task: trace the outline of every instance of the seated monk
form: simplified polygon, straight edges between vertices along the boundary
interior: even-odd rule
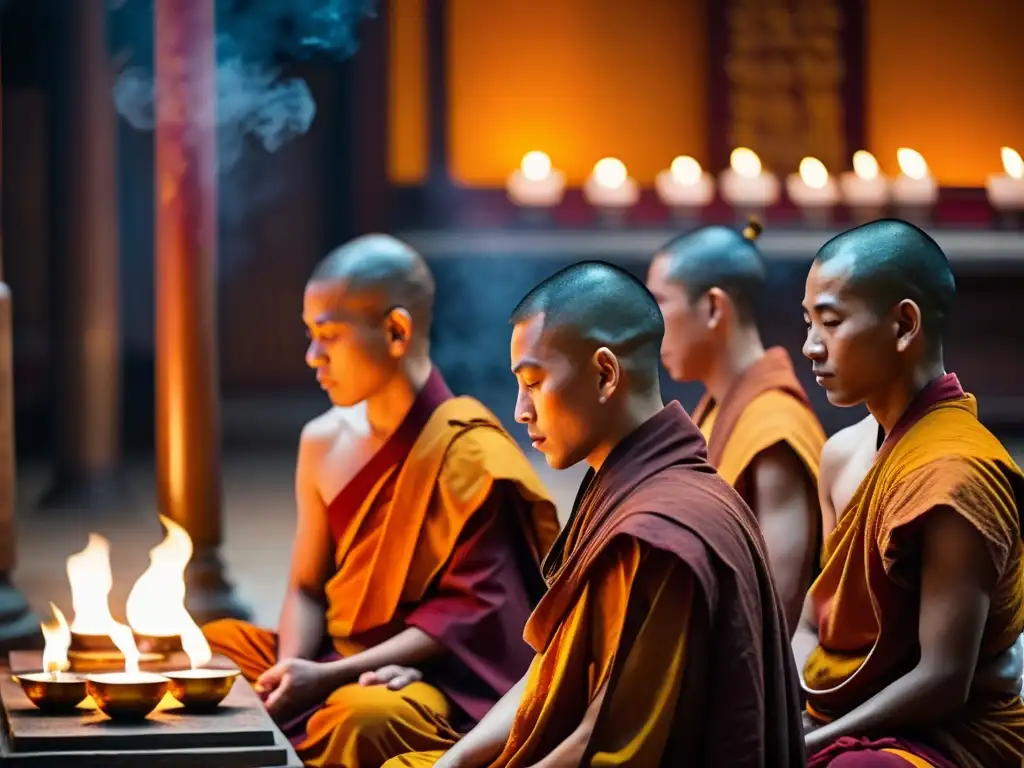
[[[303,318],[311,338],[306,358],[336,408],[307,424],[301,435],[296,475],[298,520],[289,585],[277,633],[228,619],[209,624],[204,631],[214,651],[230,657],[265,696],[266,705],[308,766],[376,767],[395,754],[450,745],[522,677],[533,655],[521,638],[525,623],[545,588],[538,565],[559,532],[554,506],[525,455],[495,417],[474,399],[453,396],[429,357],[428,339],[435,284],[424,260],[406,245],[390,237],[375,235],[360,238],[331,253],[317,267],[304,294]],[[415,683],[395,674],[394,665],[415,665],[421,673]]]
[[[736,488],[758,519],[791,633],[797,625],[805,596],[813,577],[820,548],[821,514],[817,497],[818,462],[826,436],[794,371],[790,356],[781,346],[765,350],[753,313],[765,280],[765,268],[754,241],[762,229],[753,220],[743,234],[724,226],[706,226],[671,240],[654,256],[646,283],[660,305],[666,326],[661,355],[666,370],[675,381],[701,381],[706,392],[691,416],[708,441],[708,458],[721,476]]]
[[[976,401],[943,366],[942,330],[955,296],[955,281],[944,253],[928,235],[904,221],[879,220],[832,238],[819,252],[807,277],[804,307],[809,328],[804,351],[831,403],[846,407],[865,403],[872,416],[832,437],[822,453],[821,503],[839,514],[824,546],[822,572],[811,588],[793,645],[806,697],[806,742],[811,766],[936,766],[942,768],[1018,768],[1024,758],[1024,708],[1020,696],[1021,657],[1018,639],[1024,629],[1024,602],[1020,504],[1024,496],[1024,476],[1000,443],[978,420]]]
[[[524,635],[537,654],[527,675],[450,751],[406,755],[388,762],[387,767],[436,765],[440,767],[626,765],[648,768],[687,766],[799,766],[804,760],[797,681],[783,616],[756,520],[733,488],[707,462],[705,440],[678,403],[663,406],[658,381],[658,358],[665,326],[655,300],[639,281],[612,265],[584,261],[551,276],[526,297],[512,315],[511,363],[519,384],[516,415],[552,468],[564,469],[584,460],[589,466],[568,523],[543,565],[549,589],[530,619]]]

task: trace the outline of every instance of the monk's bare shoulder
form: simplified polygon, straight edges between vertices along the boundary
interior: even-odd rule
[[[371,435],[363,405],[350,408],[334,407],[307,422],[300,435],[299,459],[299,472],[315,485],[322,498],[326,500],[332,499],[367,461],[372,454]]]
[[[822,450],[821,461],[820,482],[832,504],[837,516],[840,516],[869,470],[876,454],[876,447],[878,423],[869,415],[860,421],[837,432],[827,440]]]

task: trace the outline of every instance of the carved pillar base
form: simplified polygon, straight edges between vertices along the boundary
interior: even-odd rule
[[[251,619],[251,612],[235,592],[233,586],[224,576],[225,570],[219,552],[215,550],[196,551],[186,571],[186,606],[195,621],[201,625],[209,621],[222,618]]]
[[[0,574],[0,652],[15,650],[32,650],[42,648],[43,641],[38,618],[32,613],[24,596],[10,581],[7,573]]]

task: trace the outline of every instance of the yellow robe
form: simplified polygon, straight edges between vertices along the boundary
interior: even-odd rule
[[[986,663],[1011,646],[1024,629],[1024,575],[1019,504],[1024,495],[1024,477],[1001,444],[978,420],[974,397],[967,394],[930,405],[898,436],[891,434],[825,544],[823,571],[808,593],[818,616],[819,644],[807,660],[803,675],[808,711],[828,720],[842,716],[912,669],[918,655],[919,576],[917,572],[920,544],[914,525],[930,511],[943,506],[963,515],[985,538],[998,578],[981,644],[979,664]],[[921,735],[964,768],[998,768],[1020,765],[1024,750],[1024,707],[1019,696],[1003,696],[972,691],[961,714]]]
[[[413,620],[436,595],[453,560],[473,561],[473,538],[465,543],[461,538],[486,511],[509,531],[521,531],[539,580],[539,564],[560,529],[553,505],[528,460],[494,416],[476,401],[462,396],[437,405],[404,458],[380,472],[365,497],[349,504],[337,540],[336,571],[325,587],[326,631],[336,654],[345,658],[383,641],[413,624],[432,634],[431,627]],[[309,718],[296,750],[308,766],[377,767],[390,757],[411,750],[447,747],[459,736],[452,725],[452,701],[440,684],[431,684],[430,678],[399,691],[353,684],[342,686]],[[276,662],[276,634],[239,621],[223,620],[203,628],[213,650],[234,660],[250,682]],[[533,653],[520,641],[506,645],[504,668],[492,658],[493,639],[475,635],[476,626],[465,622],[450,637],[437,637],[445,646],[451,640],[455,667],[467,660],[460,652],[475,644],[470,662],[485,665],[484,682],[504,690],[494,690],[491,705],[523,674]],[[481,628],[519,638],[532,605],[487,605],[464,581],[461,594],[447,594],[434,601],[432,622],[457,600],[477,604],[468,615],[480,615]],[[512,547],[511,536],[500,533],[498,549]],[[508,551],[498,551],[493,567],[508,559]],[[494,496],[498,484],[513,493]],[[496,550],[492,534],[488,557]]]

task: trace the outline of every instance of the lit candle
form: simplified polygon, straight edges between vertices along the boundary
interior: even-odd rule
[[[672,162],[669,169],[660,171],[655,178],[655,188],[660,199],[664,204],[675,212],[681,212],[705,206],[713,199],[715,188],[714,181],[710,174],[703,171],[697,160],[689,156],[678,156]]]
[[[562,200],[565,187],[565,177],[563,172],[553,168],[549,156],[542,151],[529,151],[521,160],[520,168],[512,172],[507,181],[507,193],[512,202],[521,207],[547,208],[558,205]]]
[[[790,200],[802,210],[805,216],[812,224],[827,224],[828,215],[838,199],[837,187],[824,164],[816,158],[806,157],[801,160],[798,173],[789,175],[786,180],[787,193]]]
[[[779,181],[771,172],[763,171],[761,162],[757,154],[748,148],[741,147],[733,150],[730,156],[730,167],[722,173],[719,182],[723,199],[745,216],[754,213],[763,215],[763,209],[777,202],[779,194]]]
[[[1012,148],[1003,146],[1001,150],[1001,156],[1004,172],[990,175],[986,182],[986,190],[990,204],[999,211],[1024,211],[1024,161],[1019,153]]]
[[[596,207],[604,209],[623,209],[635,205],[640,194],[634,180],[629,177],[626,167],[621,161],[613,157],[607,157],[598,161],[583,186],[583,194],[587,202]]]
[[[862,212],[860,219],[877,218],[889,200],[890,192],[889,181],[880,171],[878,163],[872,154],[862,149],[853,154],[853,171],[841,174],[839,182],[844,202],[852,209]]]
[[[900,148],[897,153],[901,174],[894,180],[892,188],[892,201],[901,208],[905,217],[911,218],[915,212],[926,219],[929,210],[934,206],[938,196],[938,185],[931,175],[924,157],[914,149]]]

